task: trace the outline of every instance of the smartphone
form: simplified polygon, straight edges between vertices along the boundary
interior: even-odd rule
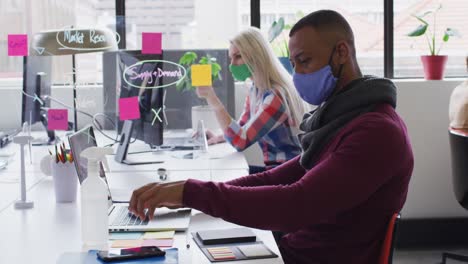
[[[120,250],[120,254],[116,253],[111,253],[108,251],[98,251],[97,254],[98,258],[106,262],[109,262],[123,260],[138,259],[159,256],[164,256],[166,252],[155,246],[148,246],[146,247],[141,247],[122,249]]]

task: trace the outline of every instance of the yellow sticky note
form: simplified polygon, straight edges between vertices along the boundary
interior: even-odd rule
[[[192,86],[210,86],[212,85],[211,70],[211,65],[207,64],[205,65],[192,65],[191,68],[191,72]]]
[[[174,237],[175,233],[175,231],[165,231],[161,232],[146,232],[143,237],[143,239],[171,239]]]
[[[111,247],[114,248],[124,248],[139,247],[141,246],[143,241],[141,240],[114,240]]]

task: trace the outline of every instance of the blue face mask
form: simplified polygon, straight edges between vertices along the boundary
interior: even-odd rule
[[[327,65],[322,68],[314,72],[305,74],[298,73],[294,72],[293,76],[293,80],[295,87],[302,99],[310,104],[315,105],[319,105],[325,101],[331,94],[335,88],[338,80],[339,79],[333,76],[331,65]],[[339,75],[341,74],[342,66],[344,65],[340,65]],[[332,54],[333,56],[334,48]],[[330,59],[331,62],[331,56]]]

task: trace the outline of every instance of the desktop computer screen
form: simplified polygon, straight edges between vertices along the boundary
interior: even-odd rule
[[[22,123],[27,122],[30,126],[40,121],[47,131],[48,138],[33,140],[33,145],[53,144],[55,140],[55,132],[47,130],[47,112],[46,108],[50,108],[50,101],[44,99],[44,96],[51,94],[51,81],[52,61],[52,57],[48,56],[25,56],[23,63],[23,80],[22,103],[22,117],[21,119]]]
[[[163,56],[157,55],[148,55],[133,51],[122,51],[118,53],[118,60],[117,75],[120,79],[120,83],[119,90],[117,94],[118,98],[138,97],[140,115],[140,119],[132,120],[133,126],[133,132],[131,136],[144,141],[152,147],[161,146],[163,143],[163,133],[165,117],[163,113],[165,90],[164,88],[159,88],[162,84],[163,77],[159,77],[158,73],[163,67],[161,60]],[[118,122],[119,132],[120,133],[123,122],[119,118]]]
[[[23,68],[24,67],[23,75],[22,116],[22,123],[27,122],[32,125],[37,122],[41,122],[43,118],[41,107],[50,107],[50,103],[49,100],[43,100],[41,97],[45,95],[50,95],[51,91],[51,65],[52,61],[50,56],[29,56],[24,58]],[[43,106],[38,99],[40,99],[44,104]]]
[[[216,58],[222,69],[220,73],[222,79],[214,81],[213,85],[218,96],[230,114],[234,117],[234,81],[228,68],[230,62],[227,49],[218,50],[163,50],[161,54],[143,54],[138,50],[122,50],[115,52],[104,52],[103,57],[103,80],[104,92],[109,99],[115,96],[116,100],[108,103],[104,107],[104,113],[108,116],[114,117],[117,125],[117,131],[121,136],[120,146],[127,146],[125,142],[129,140],[129,132],[132,139],[136,138],[148,143],[152,148],[164,145],[171,145],[175,142],[163,141],[164,129],[183,129],[192,128],[192,107],[207,103],[196,95],[195,91],[181,91],[176,88],[176,82],[182,78],[186,69],[179,65],[179,59],[188,51],[194,51],[200,58],[207,55]],[[139,107],[141,117],[126,124],[119,118],[118,100],[122,98],[133,97],[138,95]],[[121,160],[126,158],[127,148],[119,148]],[[112,124],[107,123],[104,128],[113,129]]]
[[[103,80],[104,92],[108,98],[119,98],[122,85],[122,76],[119,75],[118,68],[123,66],[118,63],[120,63],[119,54],[135,55],[135,60],[156,60],[160,59],[167,62],[171,62],[178,64],[180,58],[188,51],[193,51],[200,57],[208,55],[212,57],[216,58],[222,69],[220,73],[221,80],[217,80],[213,83],[216,93],[231,116],[235,117],[235,100],[234,81],[229,70],[229,66],[230,62],[227,49],[186,50],[181,49],[179,50],[163,50],[162,55],[141,54],[141,51],[129,51],[123,50],[115,52],[103,52]],[[205,104],[204,99],[200,99],[194,91],[180,91],[176,89],[176,85],[173,78],[167,77],[163,77],[159,80],[164,86],[164,99],[165,115],[164,128],[169,129],[183,129],[192,128],[191,112],[193,106]],[[117,104],[118,100],[109,100],[104,107],[104,113],[108,116],[112,116],[118,120]],[[106,122],[105,129],[113,129],[112,124]],[[168,63],[162,63],[163,69],[170,67]],[[119,132],[122,125],[120,123]]]

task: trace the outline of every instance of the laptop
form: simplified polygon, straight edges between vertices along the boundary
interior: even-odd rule
[[[176,210],[165,208],[157,208],[155,212],[155,217],[151,221],[146,220],[142,221],[128,212],[128,203],[113,203],[111,194],[103,168],[101,163],[100,175],[108,186],[109,214],[109,232],[136,231],[163,231],[167,230],[184,231],[188,229],[191,213],[191,209],[180,209]],[[68,137],[71,152],[74,158],[74,162],[80,184],[86,178],[87,172],[87,160],[80,157],[81,151],[90,147],[97,146],[94,132],[92,126],[87,126]],[[131,177],[131,173],[127,176]]]

